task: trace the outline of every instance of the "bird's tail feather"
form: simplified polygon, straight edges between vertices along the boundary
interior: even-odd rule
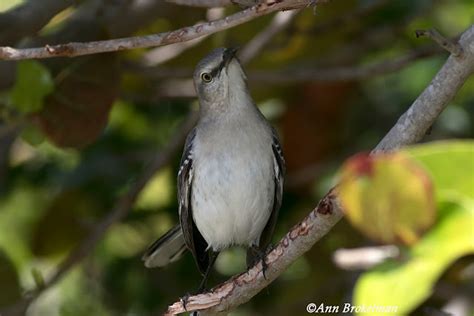
[[[155,267],[163,267],[179,259],[187,249],[185,243],[181,228],[178,224],[151,245],[150,246],[145,253],[142,258],[146,267],[150,268]]]

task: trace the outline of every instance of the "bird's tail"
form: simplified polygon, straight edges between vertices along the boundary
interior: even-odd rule
[[[178,224],[170,230],[151,245],[141,259],[144,261],[144,265],[149,268],[156,267],[163,267],[179,259],[187,249],[185,243],[181,228]]]

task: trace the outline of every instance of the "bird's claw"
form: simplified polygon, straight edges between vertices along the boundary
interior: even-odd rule
[[[186,293],[183,297],[180,298],[180,300],[182,304],[185,311],[187,311],[187,306],[188,300],[191,296],[191,294],[190,293]]]

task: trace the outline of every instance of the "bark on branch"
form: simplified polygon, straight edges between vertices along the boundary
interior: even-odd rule
[[[451,54],[446,62],[428,86],[405,113],[400,118],[396,124],[376,147],[375,151],[385,151],[397,149],[407,144],[413,143],[421,139],[447,105],[454,97],[465,82],[474,71],[474,25],[471,25],[461,36],[458,44],[462,48],[463,54],[459,56]]]
[[[76,42],[64,44],[34,48],[18,49],[10,47],[0,47],[0,60],[12,60],[48,58],[64,56],[69,57],[125,50],[139,48],[144,48],[160,46],[174,43],[187,41],[199,37],[215,33],[238,25],[244,23],[261,16],[277,11],[298,9],[313,4],[321,2],[326,2],[326,0],[264,0],[258,4],[242,11],[218,20],[187,27],[168,32],[144,36],[140,36],[108,40],[87,42]]]
[[[185,309],[181,300],[171,304],[164,315],[173,315],[189,311],[200,310],[207,314],[217,313],[234,308],[246,302],[277,278],[293,262],[307,251],[333,227],[342,218],[343,213],[334,188],[321,201],[316,208],[299,223],[293,227],[266,257],[268,267],[266,275],[267,279],[262,276],[260,263],[248,271],[233,277],[207,293],[189,297],[187,300]],[[463,50],[462,58],[451,55],[429,85],[377,146],[374,151],[390,151],[416,142],[422,139],[428,129],[474,70],[474,26],[470,26],[460,38],[459,43]]]
[[[231,0],[166,0],[167,2],[174,3],[180,5],[198,7],[204,7],[208,8],[217,7],[223,7],[232,4]]]

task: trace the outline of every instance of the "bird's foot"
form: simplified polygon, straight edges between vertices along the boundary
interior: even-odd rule
[[[195,295],[202,294],[207,292],[210,290],[207,287],[207,283],[208,275],[205,275],[202,280],[199,286]]]
[[[268,270],[268,265],[265,260],[265,257],[267,256],[263,256],[262,260],[261,258],[262,266],[262,273],[265,280],[267,279],[266,274],[267,268]]]
[[[268,268],[268,265],[265,259],[266,259],[267,255],[273,250],[273,245],[271,244],[269,244],[263,252],[262,250],[262,255],[261,259],[262,263],[262,273],[265,279],[267,279],[266,276],[266,272]]]
[[[261,248],[256,247],[252,247],[251,250],[253,255],[253,259],[248,267],[248,269],[255,265],[260,261],[262,266],[262,273],[265,279],[267,279],[266,274],[266,273],[268,269],[268,265],[265,259],[266,259],[267,254],[273,249],[273,245],[269,245],[263,250],[259,249]]]
[[[192,295],[190,293],[186,293],[183,297],[180,298],[180,300],[182,304],[185,311],[187,311],[187,304],[189,299]]]
[[[189,293],[189,292],[180,298],[180,300],[183,306],[184,310],[187,310],[187,304],[189,300],[189,298],[193,296],[202,294],[206,293],[210,291],[206,286],[205,282],[201,282],[201,283],[197,291],[193,293]]]
[[[202,294],[201,292],[199,293],[193,294],[187,293],[182,297],[180,299],[181,302],[185,311],[187,311],[187,304],[190,297],[194,295]],[[199,311],[193,311],[188,315],[193,316],[198,316],[200,315]]]

